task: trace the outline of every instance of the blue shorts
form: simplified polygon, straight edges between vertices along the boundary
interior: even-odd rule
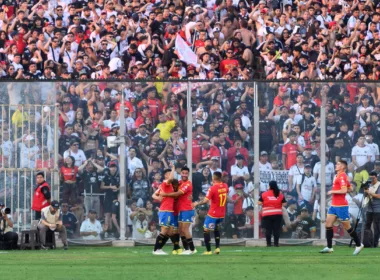
[[[188,210],[186,211],[180,211],[179,216],[179,222],[186,223],[191,223],[193,222],[194,214],[194,210]]]
[[[219,229],[220,224],[223,222],[224,218],[213,218],[208,215],[207,215],[205,220],[204,223],[204,229],[211,230],[209,231],[214,231],[215,229]]]
[[[160,212],[158,213],[159,219],[159,225],[165,227],[170,227],[174,226],[174,216],[173,212]]]
[[[173,225],[174,229],[178,229],[178,215],[173,215]]]
[[[350,220],[349,209],[349,207],[347,206],[343,206],[339,207],[331,206],[328,211],[328,215],[335,215],[338,219],[342,221],[346,221]]]

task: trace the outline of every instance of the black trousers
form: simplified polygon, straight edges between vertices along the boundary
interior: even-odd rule
[[[18,238],[18,234],[14,232],[8,232],[3,235],[0,235],[0,240],[9,244],[4,244],[4,246],[2,249],[8,250],[17,249]]]
[[[279,239],[281,231],[282,225],[282,215],[270,215],[272,216],[267,216],[263,217],[263,226],[265,229],[265,231],[267,246],[271,246],[271,239],[273,233],[274,240],[274,244],[276,247],[279,243]]]
[[[377,247],[378,245],[380,234],[380,213],[370,212],[367,211],[366,216],[366,220],[365,229],[367,230],[371,230],[372,223],[373,223],[374,233],[374,247]]]
[[[41,218],[41,211],[35,211],[35,220],[40,220]]]

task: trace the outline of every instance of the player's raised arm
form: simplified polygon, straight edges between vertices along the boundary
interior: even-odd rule
[[[168,179],[167,180],[167,184],[171,184],[172,180],[173,182],[175,172],[175,168],[174,164],[171,164],[171,172]]]

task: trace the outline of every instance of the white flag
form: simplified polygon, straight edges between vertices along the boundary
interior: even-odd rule
[[[175,43],[175,47],[177,51],[177,54],[180,60],[183,61],[188,64],[195,65],[193,66],[198,67],[200,66],[197,62],[197,56],[191,49],[179,34],[177,34]]]

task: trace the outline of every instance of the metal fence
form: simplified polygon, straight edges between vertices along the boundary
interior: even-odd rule
[[[77,104],[66,110],[75,112],[82,111],[83,121],[91,118],[92,124],[111,117],[111,106],[121,101],[129,109],[125,113],[125,132],[119,130],[118,135],[126,136],[126,168],[121,170],[121,176],[125,176],[127,185],[121,186],[125,193],[133,192],[133,178],[135,167],[131,163],[129,149],[133,146],[141,159],[151,159],[157,155],[161,142],[150,136],[147,142],[134,142],[138,133],[136,123],[145,124],[149,134],[154,135],[153,129],[160,126],[159,114],[163,112],[175,122],[180,137],[173,139],[170,133],[162,135],[165,151],[162,163],[167,165],[171,162],[179,165],[186,163],[192,170],[193,182],[195,186],[194,199],[198,199],[210,186],[210,174],[216,170],[227,171],[231,202],[227,206],[227,213],[223,238],[261,238],[260,210],[257,203],[261,191],[266,190],[269,180],[276,180],[289,200],[296,199],[299,207],[306,205],[317,229],[316,233],[309,237],[324,239],[324,223],[329,199],[326,195],[326,179],[329,185],[333,175],[328,168],[312,168],[317,171],[315,192],[310,200],[303,203],[295,193],[297,184],[304,171],[291,167],[284,148],[288,141],[288,133],[296,131],[300,147],[299,152],[306,158],[310,157],[305,148],[311,146],[313,155],[318,156],[319,166],[328,166],[334,142],[326,115],[333,113],[337,121],[343,118],[340,111],[344,106],[344,98],[349,95],[349,101],[361,107],[360,99],[363,94],[370,94],[377,105],[377,83],[366,83],[367,92],[363,92],[362,84],[300,81],[295,82],[273,81],[168,81],[66,81],[16,82],[0,83],[1,157],[0,199],[12,208],[18,229],[27,226],[31,219],[30,207],[34,183],[34,173],[42,168],[48,175],[48,180],[53,187],[53,198],[59,199],[60,190],[58,164],[63,157],[63,152],[59,146],[59,138],[65,134],[65,124],[59,116],[66,113],[62,107],[63,99],[79,100]],[[299,122],[310,108],[314,122],[318,120],[316,132],[311,135],[308,127],[300,127]],[[99,137],[99,144],[102,152],[118,155],[118,148],[106,149],[107,137]],[[196,220],[193,224],[193,231],[196,236],[202,221],[198,210]],[[134,229],[134,222],[127,215],[125,221],[121,221],[121,227],[130,226]],[[238,209],[233,201],[239,198],[244,193],[243,209]],[[366,125],[365,115],[359,112],[351,116]],[[242,155],[244,171],[236,168],[238,154]],[[150,116],[141,119],[143,106],[148,106]],[[149,97],[149,87],[155,87],[157,100]],[[81,100],[90,101],[98,105],[83,107]],[[86,154],[93,158],[99,152],[88,149]],[[253,215],[244,211],[248,206],[254,206]],[[146,163],[145,167],[149,172],[151,165]],[[372,106],[372,111],[378,111],[378,107]],[[266,168],[266,162],[270,162],[271,168]],[[150,188],[153,182],[147,178]],[[242,190],[235,188],[242,184]],[[128,205],[127,210],[131,210],[132,205]]]

